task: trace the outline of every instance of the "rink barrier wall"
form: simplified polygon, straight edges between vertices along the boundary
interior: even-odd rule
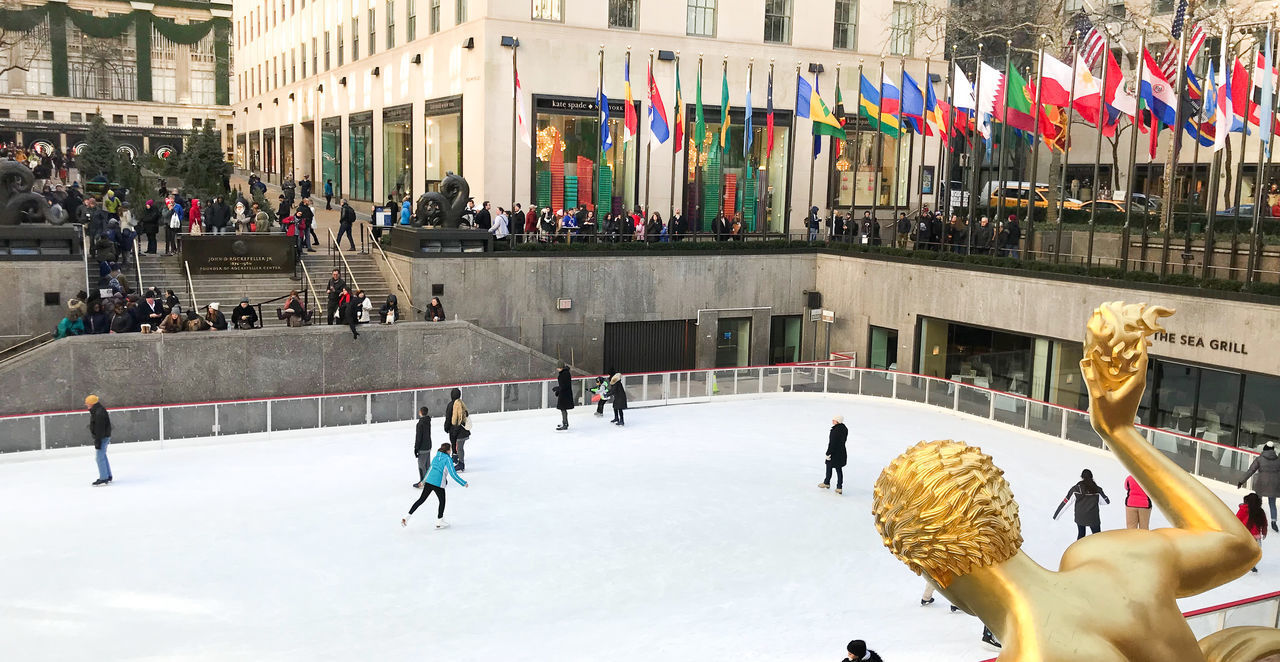
[[[854,367],[854,358],[840,358],[827,361],[766,366],[626,374],[623,378],[630,406],[649,406],[712,401],[721,397],[792,393],[859,395],[905,401],[963,413],[1099,449],[1106,447],[1091,426],[1088,413],[1018,395],[944,379],[894,371]],[[413,420],[419,407],[427,405],[435,416],[444,410],[451,388],[460,388],[472,414],[541,410],[554,407],[554,378],[459,384],[421,388],[289,396],[270,399],[206,401],[167,405],[110,408],[114,443],[145,441],[167,442],[214,436],[337,427]],[[1201,478],[1234,486],[1242,480],[1256,452],[1147,426],[1138,426],[1147,440],[1185,470]],[[0,417],[0,453],[25,452],[90,445],[87,411],[62,411]],[[576,405],[589,408],[596,375],[574,378]]]

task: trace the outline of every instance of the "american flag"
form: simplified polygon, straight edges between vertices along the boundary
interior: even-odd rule
[[[1104,51],[1106,42],[1105,37],[1092,23],[1082,11],[1076,16],[1075,30],[1069,48],[1069,54],[1077,52],[1081,55],[1087,65],[1092,69],[1097,63],[1099,58]],[[1079,43],[1075,42],[1078,37]]]
[[[1185,18],[1187,6],[1187,0],[1180,0],[1176,12],[1171,28],[1171,41],[1169,46],[1165,51],[1159,64],[1160,69],[1168,81],[1173,81],[1176,72],[1179,55],[1179,45],[1185,25]],[[1188,52],[1185,62],[1189,63],[1194,60],[1206,37],[1202,27],[1198,24],[1193,26],[1188,37]]]

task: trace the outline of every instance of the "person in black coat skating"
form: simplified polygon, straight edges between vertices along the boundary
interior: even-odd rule
[[[423,480],[433,457],[431,437],[431,420],[428,407],[424,406],[419,409],[419,418],[417,424],[415,436],[414,451],[419,471],[419,481],[412,486],[416,489],[421,489]]]
[[[616,373],[610,379],[609,393],[614,412],[614,418],[611,422],[619,426],[625,426],[624,414],[627,407],[627,394],[622,383],[620,373]]]
[[[852,640],[847,646],[847,656],[844,660],[858,661],[863,662],[883,662],[881,657],[875,651],[867,649],[866,643],[862,640]]]
[[[570,372],[569,367],[562,361],[558,361],[557,384],[555,391],[557,401],[556,408],[562,413],[562,423],[555,429],[559,431],[567,430],[569,426],[568,419],[568,410],[573,409],[575,405]]]
[[[819,488],[829,488],[833,468],[837,475],[836,494],[842,494],[843,474],[843,468],[847,462],[846,442],[848,435],[848,428],[844,425],[842,416],[835,416],[832,420],[832,425],[829,436],[829,441],[825,457],[826,472],[823,482],[819,484]]]

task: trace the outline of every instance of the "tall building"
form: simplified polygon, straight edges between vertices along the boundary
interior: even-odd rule
[[[720,209],[743,212],[748,229],[797,229],[807,207],[877,203],[916,207],[923,187],[932,203],[936,142],[875,136],[861,122],[850,121],[844,145],[824,137],[815,163],[810,120],[796,118],[797,72],[834,108],[839,85],[846,113],[856,113],[859,62],[872,82],[884,77],[900,84],[903,67],[918,81],[924,81],[926,53],[941,53],[914,23],[918,3],[883,0],[517,0],[284,0],[277,2],[235,0],[235,18],[236,152],[236,166],[275,181],[288,174],[329,181],[352,201],[375,202],[434,189],[450,170],[467,177],[473,197],[504,205],[511,201],[566,208],[581,203],[616,210],[645,204],[665,216],[673,206],[708,217]],[[677,62],[687,140],[675,154],[670,141],[652,148],[647,80],[650,60],[668,124],[675,122]],[[517,67],[531,136],[528,144],[513,136],[513,67]],[[625,129],[627,54],[637,126],[634,138]],[[608,103],[608,150],[603,146],[597,97],[602,84]],[[705,135],[693,138],[700,71]],[[768,149],[767,113],[771,71],[775,147]],[[722,95],[727,87],[729,127],[721,149]],[[746,144],[748,87],[751,107],[749,150]]]
[[[182,149],[182,137],[209,121],[221,132],[230,153],[231,118],[230,59],[231,3],[223,1],[159,0],[143,3],[109,0],[73,0],[6,6],[0,16],[0,141],[15,141],[29,148],[73,150],[83,141],[94,114],[102,114],[121,150],[136,156],[151,154],[164,158]]]

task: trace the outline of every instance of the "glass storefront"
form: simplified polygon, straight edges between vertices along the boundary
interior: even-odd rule
[[[279,127],[281,170],[282,174],[296,178],[301,178],[295,171],[294,136],[294,127],[290,125]]]
[[[908,173],[913,150],[911,136],[905,136],[901,151],[898,150],[898,139],[867,128],[865,120],[856,116],[846,116],[846,141],[835,143],[836,151],[829,155],[831,180],[839,183],[827,205],[837,208],[881,206],[892,207],[896,180],[898,206],[909,206]],[[829,146],[824,139],[824,151]]]
[[[463,174],[462,167],[463,146],[462,121],[462,96],[425,101],[425,121],[424,130],[425,152],[425,186],[428,191],[438,190],[440,183],[448,172]]]
[[[625,101],[609,100],[609,127],[613,146],[600,158],[600,140],[598,104],[594,98],[534,97],[536,134],[533,187],[536,205],[564,210],[582,204],[600,213],[616,213],[633,209],[637,202],[639,142],[622,143]]]
[[[695,136],[696,107],[691,105],[686,109],[683,209],[699,231],[710,231],[712,221],[722,210],[731,218],[741,212],[747,232],[783,232],[786,224],[785,211],[787,176],[790,150],[791,112],[775,110],[774,150],[767,159],[767,111],[755,108],[752,115],[752,140],[750,153],[744,157],[745,109],[730,107],[727,146],[721,153],[719,145],[721,111],[719,106],[703,106],[706,131],[699,141]]]
[[[249,134],[249,170],[252,172],[259,172],[261,168],[261,138],[259,132],[255,131]]]
[[[381,201],[393,196],[398,201],[407,195],[411,195],[413,151],[412,144],[412,104],[406,104],[401,106],[384,109],[383,116],[382,184],[384,192]]]
[[[738,367],[750,365],[749,359],[751,328],[751,318],[720,318],[717,323],[716,350],[716,367]]]
[[[1083,355],[1080,341],[1063,341],[960,324],[929,318],[919,318],[917,373],[1018,394],[1087,412],[1089,396],[1078,366]],[[1280,441],[1280,409],[1273,404],[1280,400],[1280,377],[1233,372],[1151,357],[1148,367],[1147,386],[1137,415],[1141,423],[1227,445],[1257,448],[1267,441]],[[877,361],[875,334],[877,327],[872,327],[871,361]]]
[[[274,174],[279,172],[277,167],[276,136],[276,131],[275,127],[263,129],[263,142],[264,170],[268,173]]]
[[[322,118],[321,125],[321,181],[317,183],[317,190],[323,194],[325,182],[332,181],[336,197],[341,197],[343,191],[341,174],[342,152],[342,133],[340,117]]]
[[[235,155],[235,167],[239,169],[245,169],[247,166],[247,134],[240,134],[236,136]]]
[[[372,111],[349,115],[349,147],[347,160],[348,164],[348,197],[354,200],[373,201],[373,165],[374,161],[373,130],[373,118]]]
[[[876,369],[897,369],[898,330],[889,328],[870,326],[870,347],[868,367]]]

